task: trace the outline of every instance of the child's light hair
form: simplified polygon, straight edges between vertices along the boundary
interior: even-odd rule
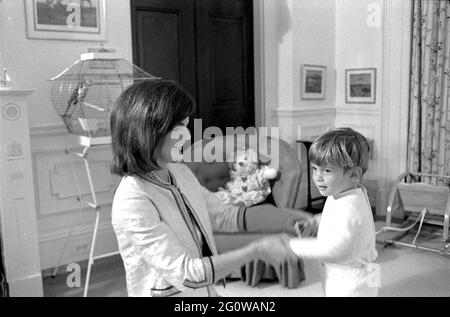
[[[314,141],[309,151],[309,156],[311,163],[321,166],[328,164],[337,165],[347,171],[354,167],[359,166],[362,170],[362,176],[367,170],[370,150],[370,146],[366,138],[361,134],[348,127],[333,129],[329,131]]]

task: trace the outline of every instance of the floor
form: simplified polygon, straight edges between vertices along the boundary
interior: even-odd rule
[[[377,243],[378,257],[376,263],[380,264],[382,277],[379,297],[450,297],[450,256],[443,256],[439,254],[421,250],[397,246],[384,247],[383,243]],[[217,290],[222,296],[233,297],[319,297],[323,295],[319,279],[318,263],[314,261],[305,261],[305,267],[307,278],[297,289],[286,289],[273,282],[260,284],[256,287],[252,288],[239,281],[229,282],[225,289],[221,286],[217,286]],[[125,276],[120,257],[116,256],[96,262],[93,269],[88,296],[105,297],[122,297],[127,296],[125,282]],[[64,273],[54,278],[50,277],[44,277],[44,295],[51,297],[75,297],[82,296],[83,288],[68,288],[66,282],[69,273]],[[426,227],[421,233],[418,241],[425,245],[439,247],[443,245],[439,237],[433,235],[434,227]],[[414,232],[403,237],[401,241],[410,242],[414,237]],[[382,240],[391,238],[394,234],[384,234],[378,237]],[[85,276],[85,271],[82,271],[82,276]]]

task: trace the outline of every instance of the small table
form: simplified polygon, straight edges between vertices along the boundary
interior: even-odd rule
[[[307,197],[307,205],[306,210],[312,212],[320,212],[323,210],[321,209],[312,207],[312,203],[313,201],[322,200],[324,204],[326,197],[324,197],[324,196],[312,198],[311,194],[310,181],[311,183],[310,177],[311,179],[310,172],[309,150],[313,142],[314,141],[301,139],[296,141],[296,142],[304,145],[306,149],[307,174],[307,186],[308,190]]]

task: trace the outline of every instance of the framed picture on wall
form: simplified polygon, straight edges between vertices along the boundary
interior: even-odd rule
[[[27,38],[46,39],[76,40],[95,41],[106,41],[106,32],[105,0],[25,0],[27,29]]]
[[[326,70],[326,66],[315,65],[311,65],[303,64],[301,72],[301,86],[302,84],[301,95],[302,99],[325,99],[325,90]]]
[[[345,92],[346,103],[369,103],[374,104],[376,101],[376,68],[364,68],[360,69],[346,69],[345,85],[346,93]]]

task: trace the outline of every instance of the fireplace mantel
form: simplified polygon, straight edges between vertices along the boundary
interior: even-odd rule
[[[29,122],[27,104],[27,96],[33,93],[33,90],[22,90],[12,89],[10,90],[0,90],[0,150],[1,155],[0,164],[1,175],[0,192],[0,227],[3,255],[6,277],[9,287],[9,296],[43,296],[42,281],[37,230],[36,211],[30,142]]]

